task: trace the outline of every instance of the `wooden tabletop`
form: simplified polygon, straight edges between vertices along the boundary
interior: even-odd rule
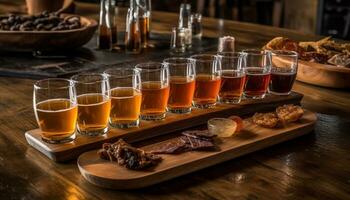
[[[86,182],[80,174],[75,161],[63,164],[55,163],[28,145],[25,140],[24,135],[26,131],[37,127],[32,107],[32,87],[34,80],[25,79],[0,77],[0,199],[190,199],[308,199],[350,199],[350,116],[350,93],[344,90],[335,90],[318,87],[296,82],[293,89],[305,95],[302,104],[305,108],[318,113],[318,120],[314,133],[209,168],[162,183],[145,189],[129,191],[115,191],[98,188]],[[309,35],[288,30],[272,27],[214,19],[203,18],[204,35],[210,37],[217,37],[221,35],[232,35],[236,37],[238,49],[260,47],[275,36],[283,36],[298,40],[317,40],[321,36]],[[169,32],[171,25],[176,23],[178,15],[169,13],[153,12],[152,19],[152,32]],[[97,7],[85,4],[78,4],[76,12],[91,16],[97,17]]]

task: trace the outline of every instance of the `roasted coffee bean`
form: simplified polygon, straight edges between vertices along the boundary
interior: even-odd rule
[[[50,13],[46,11],[39,14],[30,16],[25,16],[10,14],[4,17],[0,17],[0,30],[9,30],[14,31],[18,30],[25,31],[40,31],[47,30],[47,31],[51,30],[55,31],[62,30],[67,30],[76,29],[81,27],[80,18],[79,16],[68,16],[64,18],[59,17],[60,14],[56,12]]]

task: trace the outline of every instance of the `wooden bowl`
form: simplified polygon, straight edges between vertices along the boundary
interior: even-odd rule
[[[71,30],[53,31],[0,31],[0,50],[7,51],[56,51],[69,49],[69,50],[77,48],[82,46],[88,42],[93,36],[97,28],[97,23],[95,20],[81,17],[81,23],[83,27],[78,29]],[[65,14],[66,17],[69,14]]]
[[[297,80],[303,82],[315,85],[334,88],[350,88],[350,69],[345,67],[340,67],[332,65],[315,63],[314,62],[310,62],[299,60],[298,63],[298,67]]]

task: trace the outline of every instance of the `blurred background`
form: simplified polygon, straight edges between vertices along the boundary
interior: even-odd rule
[[[306,33],[332,36],[341,39],[350,39],[350,0],[194,0],[190,1],[180,0],[152,0],[152,10],[172,12],[178,12],[180,3],[187,2],[192,4],[192,10],[203,14],[203,16],[217,18],[227,19],[240,21],[274,26],[297,30]],[[3,13],[7,11],[4,5],[9,4],[25,2],[25,0],[0,0],[0,12]],[[129,0],[116,0],[119,7],[128,6]],[[99,0],[76,0],[80,2],[99,3]],[[69,2],[73,0],[51,0],[54,2],[60,1]]]

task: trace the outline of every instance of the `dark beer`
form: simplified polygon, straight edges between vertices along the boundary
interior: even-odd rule
[[[255,98],[263,98],[265,95],[269,84],[270,78],[270,73],[266,73],[263,68],[257,67],[251,67],[246,70],[246,75],[245,88],[244,92],[246,97]]]
[[[269,86],[269,91],[274,94],[289,94],[289,93],[291,90],[296,77],[296,73],[286,73],[272,72],[271,74],[271,78]]]

